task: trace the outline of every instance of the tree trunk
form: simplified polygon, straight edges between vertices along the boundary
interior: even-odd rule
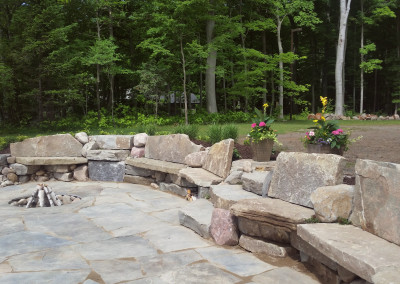
[[[96,96],[97,104],[98,118],[100,121],[101,116],[100,101],[100,65],[98,64],[96,64]],[[99,40],[101,39],[100,32],[99,13],[98,9],[96,12],[96,19],[97,35],[97,39]]]
[[[188,110],[187,105],[186,86],[186,65],[184,52],[183,47],[183,41],[181,37],[180,42],[180,48],[182,59],[183,80],[183,84],[184,100],[185,119],[185,124],[188,125]]]
[[[283,119],[283,94],[284,90],[283,85],[283,62],[280,58],[279,63],[280,76],[279,89],[279,103],[280,109],[279,118],[282,119]],[[280,56],[283,52],[281,37],[281,27],[283,19],[281,20],[279,16],[277,16],[277,38],[279,53]]]
[[[263,103],[264,105],[267,101],[267,72],[264,72],[264,78],[263,89],[264,87],[263,94]],[[263,52],[264,55],[268,54],[267,53],[266,33],[266,31],[263,31],[262,34]]]
[[[114,128],[115,126],[113,106],[114,108],[114,88],[115,76],[114,74],[110,74],[109,76],[110,84],[110,101],[112,117],[112,121]],[[111,6],[108,7],[109,19],[109,31],[110,39],[113,40],[113,18]]]
[[[364,109],[364,71],[361,67],[360,74],[360,114],[362,114]],[[360,35],[361,40],[360,47],[362,50],[364,46],[364,29],[363,18],[364,14],[363,7],[364,0],[360,0],[361,10],[361,32],[360,30],[361,36]],[[364,54],[362,53],[360,53],[360,63],[361,65],[364,61]]]
[[[344,82],[343,78],[345,55],[345,46],[347,25],[347,21],[350,9],[351,0],[340,0],[340,16],[339,35],[338,39],[336,60],[335,73],[336,102],[335,105],[335,115],[343,115],[344,111],[344,89],[343,91]]]
[[[211,45],[213,41],[213,36],[215,24],[215,20],[211,19],[207,19],[206,28],[207,43],[209,46],[209,53],[207,59],[207,65],[205,83],[206,87],[207,107],[207,111],[210,113],[214,113],[218,112],[217,109],[216,97],[215,78],[216,65],[217,53],[216,49]]]
[[[225,74],[222,79],[223,79],[223,83],[224,99],[224,107],[226,113],[227,111],[227,96],[226,89],[226,85]]]
[[[42,92],[43,92],[42,87],[41,69],[41,64],[39,64],[38,89],[37,99],[38,109],[38,120],[41,121],[43,120],[43,109]]]

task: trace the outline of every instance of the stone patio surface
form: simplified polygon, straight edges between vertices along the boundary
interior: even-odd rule
[[[0,283],[60,283],[69,283],[222,283],[320,283],[310,277],[290,268],[282,269],[262,261],[252,254],[237,247],[233,248],[219,247],[211,241],[202,238],[191,230],[179,225],[178,210],[188,204],[184,199],[170,194],[154,190],[146,186],[121,183],[97,182],[72,183],[51,182],[47,184],[58,194],[74,194],[83,197],[81,201],[60,207],[27,209],[8,205],[10,199],[31,194],[37,184],[29,183],[0,189]]]

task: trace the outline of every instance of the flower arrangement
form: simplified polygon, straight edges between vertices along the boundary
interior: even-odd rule
[[[325,145],[329,145],[331,149],[337,148],[342,150],[347,151],[350,143],[356,140],[349,140],[350,133],[346,133],[340,128],[336,122],[332,121],[327,122],[323,114],[325,113],[326,107],[328,102],[326,97],[321,96],[320,99],[323,106],[322,113],[317,113],[315,116],[316,119],[312,121],[316,124],[313,128],[312,126],[313,131],[306,132],[306,136],[302,139],[306,148],[308,144]]]
[[[248,137],[247,142],[259,143],[260,141],[268,139],[278,143],[276,131],[271,128],[271,124],[275,121],[271,118],[266,115],[266,110],[269,105],[266,102],[263,106],[263,112],[262,112],[256,108],[255,109],[256,116],[251,125],[251,130],[249,134],[246,136]]]

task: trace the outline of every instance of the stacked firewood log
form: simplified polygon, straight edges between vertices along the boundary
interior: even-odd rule
[[[11,200],[8,203],[15,206],[25,206],[26,208],[39,207],[47,207],[60,206],[64,204],[68,204],[75,201],[82,199],[78,196],[74,195],[56,195],[48,185],[42,184],[38,184],[35,189],[31,196],[22,197],[18,197]]]

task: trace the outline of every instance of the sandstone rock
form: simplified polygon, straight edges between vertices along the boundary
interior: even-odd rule
[[[198,199],[193,202],[191,202],[183,208],[179,210],[179,220],[180,224],[191,229],[204,238],[210,238],[210,233],[209,233],[212,214],[213,210],[213,206],[209,201],[202,199]]]
[[[144,158],[133,158],[129,157],[125,160],[126,164],[140,168],[158,171],[177,175],[181,169],[186,168],[187,166],[183,164],[168,162],[159,160]]]
[[[312,208],[312,204],[310,198],[311,193],[319,187],[341,184],[343,180],[343,172],[346,160],[341,156],[330,154],[311,154],[296,152],[282,152],[278,155],[277,164],[272,179],[269,191],[268,196],[281,199],[282,200]]]
[[[144,147],[140,148],[136,147],[133,147],[131,151],[130,156],[134,158],[141,158],[145,156],[145,149]]]
[[[234,145],[234,139],[227,139],[213,145],[208,152],[203,165],[203,168],[220,177],[224,179],[229,175],[230,170],[232,162],[232,158]]]
[[[306,262],[310,267],[311,265],[311,272],[312,272],[318,276],[318,280],[319,280],[324,284],[337,284],[341,283],[340,278],[337,273],[336,271],[331,270],[331,269],[312,257],[308,257],[308,258]]]
[[[73,180],[73,173],[71,172],[69,173],[54,173],[54,178],[60,181],[69,182]]]
[[[15,173],[15,170],[11,168],[7,167],[4,167],[1,172],[3,176],[4,174],[5,176],[9,174],[10,173]]]
[[[161,183],[160,184],[160,189],[161,191],[165,191],[173,193],[180,196],[184,197],[187,195],[187,191],[186,189],[175,184]]]
[[[400,255],[400,247],[383,239],[364,231],[359,228],[349,225],[320,223],[318,224],[307,224],[299,225],[297,231],[298,236],[329,258],[353,273],[366,280],[371,282],[375,274],[390,267],[396,270],[397,279],[400,279],[400,260],[397,255]]]
[[[133,176],[129,175],[125,175],[123,178],[123,181],[128,183],[144,185],[150,185],[156,181],[154,179],[149,177]]]
[[[313,205],[316,216],[320,221],[325,222],[336,222],[339,217],[343,218],[348,219],[352,210],[354,190],[354,187],[349,185],[341,184],[342,185],[330,186],[322,187],[318,188],[311,194],[310,199]]]
[[[68,165],[46,165],[44,167],[47,172],[60,173],[66,173],[70,171],[70,169]]]
[[[238,225],[239,231],[243,234],[263,239],[280,243],[289,244],[290,242],[290,236],[291,234],[287,231],[279,228],[279,226],[275,226],[256,221],[253,221],[242,217],[238,217]]]
[[[97,141],[91,141],[87,143],[83,146],[81,153],[82,156],[85,157],[87,156],[87,152],[90,150],[95,150],[99,149],[99,147],[97,143],[95,142]]]
[[[159,189],[161,187],[159,185],[155,183],[151,183],[150,186],[155,189]]]
[[[179,176],[186,179],[187,180],[191,183],[204,187],[209,187],[212,185],[220,183],[223,179],[220,177],[204,169],[200,168],[184,168],[179,171]]]
[[[239,240],[237,226],[237,222],[236,217],[231,214],[229,210],[222,209],[218,208],[215,208],[212,214],[210,229],[210,233],[211,237],[215,240],[216,244],[221,245],[228,245],[232,246],[237,245]]]
[[[206,155],[207,157],[207,152],[205,151],[199,151],[201,152],[196,152],[188,154],[185,158],[184,160],[185,164],[191,167],[202,167],[205,161]]]
[[[339,265],[337,270],[338,272],[338,274],[341,280],[347,283],[351,282],[352,281],[357,278],[357,275],[349,271],[345,268]]]
[[[10,144],[11,151],[11,155],[17,157],[80,157],[82,149],[82,144],[69,134],[56,134],[58,135],[36,137],[34,138],[29,138],[21,142],[13,143]]]
[[[127,175],[140,176],[145,177],[149,177],[155,174],[156,173],[152,170],[144,169],[126,164],[125,170],[125,174]]]
[[[203,147],[195,144],[190,141],[188,136],[184,134],[171,134],[173,135],[153,136],[149,136],[145,148],[145,157],[147,158],[170,162],[173,162],[183,164],[185,163],[185,157],[191,153],[200,151]]]
[[[114,150],[130,150],[133,146],[133,136],[131,135],[97,135],[93,136],[89,136],[92,141],[96,141],[99,147],[99,149]]]
[[[18,182],[18,176],[14,173],[8,173],[7,175],[7,179],[12,182],[14,183]]]
[[[61,200],[63,204],[64,205],[71,204],[72,201],[70,196],[68,195],[63,195],[62,198],[62,200]]]
[[[253,282],[250,283],[266,284],[270,284],[274,283],[279,284],[320,284],[321,282],[315,280],[309,276],[303,273],[297,271],[288,267],[280,267],[262,273],[257,275],[252,278]],[[328,283],[323,283],[326,284]]]
[[[241,235],[240,239],[239,240],[239,245],[243,248],[250,252],[255,253],[265,254],[269,256],[276,257],[286,257],[293,249],[289,246],[280,246],[276,244],[267,242],[262,240],[244,235]]]
[[[252,165],[250,161],[246,161],[245,163],[244,161],[243,167],[243,171],[248,173],[252,172]]]
[[[10,154],[0,154],[0,166],[4,166],[8,164],[7,160],[10,156]]]
[[[88,176],[88,167],[87,165],[83,165],[76,168],[73,173],[73,177],[75,180],[82,181],[87,181],[89,177]]]
[[[355,225],[360,226],[365,230],[396,244],[400,245],[400,177],[400,164],[380,162],[358,159],[355,166],[356,174],[356,183],[354,193],[354,209],[350,219]]]
[[[145,133],[139,133],[134,136],[134,146],[137,147],[144,147],[146,144],[148,137],[149,136]]]
[[[36,179],[37,182],[42,183],[49,181],[49,177],[45,176],[37,176]]]
[[[105,161],[123,161],[129,156],[130,152],[127,150],[88,150],[86,159],[90,160]]]
[[[43,170],[39,170],[34,174],[37,176],[41,176],[45,175],[46,172]]]
[[[210,187],[210,195],[211,201],[214,205],[214,207],[229,210],[231,206],[241,200],[246,199],[252,199],[257,198],[257,195],[243,190],[241,185],[214,185]]]
[[[225,182],[232,185],[241,184],[241,178],[243,174],[243,171],[235,170],[236,171],[231,171],[231,173],[229,175],[225,180]]]
[[[87,159],[82,157],[16,157],[16,162],[21,164],[28,165],[63,165],[82,164],[87,163]]]
[[[88,166],[89,178],[94,181],[109,181],[122,182],[124,178],[125,164],[124,162],[118,162],[98,161],[89,161]]]
[[[80,132],[75,134],[75,139],[77,139],[81,144],[85,144],[89,142],[89,138],[87,134],[88,133],[82,132]]]
[[[231,207],[231,212],[238,217],[243,217],[253,221],[257,221],[272,225],[289,232],[295,231],[298,224],[305,223],[305,220],[314,216],[314,212],[313,210],[289,203],[278,199],[262,198],[254,199],[241,200]]]
[[[251,173],[244,173],[242,176],[242,185],[244,190],[252,192],[258,195],[267,196],[268,191],[269,187],[272,177],[272,171],[255,171]]]
[[[7,163],[10,164],[16,163],[16,157],[12,156],[8,156],[10,157],[7,157]]]

